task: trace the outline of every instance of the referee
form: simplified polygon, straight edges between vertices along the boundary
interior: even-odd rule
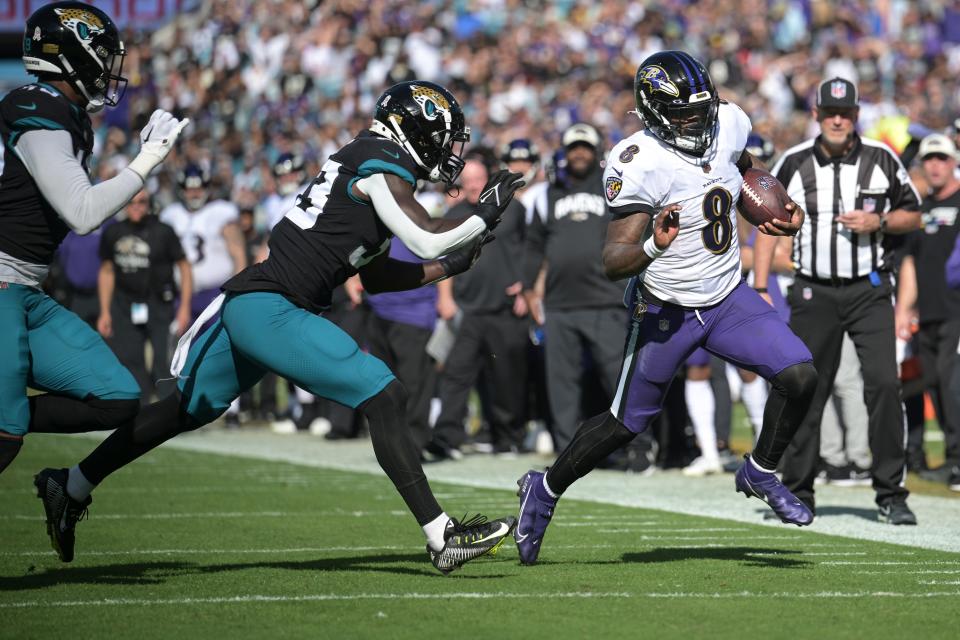
[[[864,395],[869,414],[869,443],[873,455],[872,474],[880,520],[894,525],[916,524],[916,517],[906,504],[905,471],[905,428],[895,352],[891,237],[920,228],[919,197],[898,157],[884,144],[860,137],[855,131],[859,110],[857,87],[847,79],[833,78],[820,84],[813,114],[820,126],[820,135],[785,152],[773,171],[794,201],[804,204],[807,213],[802,228],[793,241],[792,258],[796,268],[796,280],[787,298],[791,309],[791,328],[809,347],[819,374],[818,388],[806,418],[788,448],[782,462],[783,483],[813,510],[822,414],[836,375],[844,332],[850,335],[857,349],[864,378]],[[764,294],[776,238],[757,236],[755,287]]]

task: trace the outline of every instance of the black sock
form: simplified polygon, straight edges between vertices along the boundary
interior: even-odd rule
[[[78,433],[114,429],[131,420],[137,415],[140,405],[138,399],[101,399],[91,396],[81,400],[49,393],[29,397],[30,415],[29,432],[34,433]]]
[[[763,468],[771,470],[776,469],[786,449],[806,415],[817,386],[817,372],[810,362],[792,366],[781,372],[771,380],[772,387],[764,411],[763,426],[751,456],[754,461]]]
[[[163,399],[141,409],[136,419],[125,424],[119,428],[98,446],[89,456],[78,464],[85,478],[95,485],[101,483],[106,477],[179,433],[196,428],[201,425],[195,423],[190,416],[180,409],[181,396],[178,390]]]
[[[23,441],[22,437],[7,435],[0,435],[0,474],[4,471],[16,457],[20,451]]]
[[[629,443],[636,435],[610,413],[606,412],[583,422],[569,445],[558,457],[547,473],[547,482],[552,492],[559,496],[574,482],[588,473],[612,453]]]
[[[421,527],[437,518],[443,511],[433,495],[421,466],[419,449],[415,444],[406,422],[406,392],[400,382],[395,380],[380,392],[358,407],[366,416],[369,422],[369,430],[375,454],[380,465],[391,480]]]

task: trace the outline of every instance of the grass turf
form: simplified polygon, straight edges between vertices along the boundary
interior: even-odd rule
[[[124,636],[142,638],[200,637],[422,638],[432,634],[567,638],[595,637],[767,637],[956,638],[956,608],[960,600],[960,555],[807,533],[791,527],[775,528],[568,500],[560,504],[537,567],[519,567],[515,549],[509,541],[496,557],[476,560],[448,578],[440,575],[429,565],[417,526],[385,477],[162,449],[117,474],[97,493],[89,521],[78,524],[77,560],[66,566],[55,559],[46,539],[39,501],[33,496],[31,477],[42,465],[69,465],[91,448],[90,440],[34,435],[15,464],[0,477],[0,532],[0,637],[24,638]],[[494,518],[516,510],[513,493],[435,484],[440,500],[453,515],[479,509]]]

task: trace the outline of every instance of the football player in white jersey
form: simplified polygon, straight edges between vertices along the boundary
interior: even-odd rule
[[[306,189],[307,178],[303,158],[291,153],[282,153],[277,159],[273,166],[273,173],[276,183],[276,192],[265,199],[263,204],[267,222],[267,229],[271,230],[296,204],[298,196]]]
[[[609,411],[583,422],[574,439],[545,474],[530,470],[519,480],[521,505],[515,537],[523,564],[535,563],[558,498],[571,484],[641,432],[660,411],[666,391],[678,368],[698,347],[769,379],[773,386],[765,411],[763,430],[754,450],[735,475],[737,491],[763,499],[783,521],[803,526],[813,521],[812,511],[788,491],[772,472],[804,416],[817,382],[809,351],[758,293],[746,285],[741,278],[735,207],[751,156],[744,151],[752,125],[740,107],[721,101],[704,65],[683,51],[663,51],[646,58],[635,76],[636,107],[644,128],[616,145],[608,157],[604,176],[606,200],[612,214],[602,258],[606,274],[611,280],[630,278],[625,298],[633,314],[616,396]],[[802,224],[803,212],[795,203],[789,205],[792,221],[765,223],[759,230],[772,235],[794,235]]]
[[[183,245],[186,254],[192,266],[195,292],[191,300],[191,312],[194,321],[216,296],[220,294],[220,286],[227,280],[247,267],[243,235],[238,223],[239,211],[235,204],[221,199],[209,201],[209,174],[199,166],[190,164],[178,176],[178,182],[182,195],[182,201],[167,206],[160,214],[161,221],[173,227]]]

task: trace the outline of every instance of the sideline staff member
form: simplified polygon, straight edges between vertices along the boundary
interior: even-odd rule
[[[122,362],[134,375],[142,391],[141,403],[148,404],[157,380],[168,377],[169,359],[168,343],[171,323],[176,318],[178,335],[182,334],[191,323],[190,304],[192,289],[192,272],[179,240],[172,228],[150,213],[150,195],[141,189],[126,207],[126,219],[110,226],[103,233],[100,246],[101,265],[98,280],[100,312],[96,327]],[[182,293],[179,308],[174,316],[176,289],[173,278],[174,263],[179,271]],[[151,371],[148,375],[145,360],[145,345],[149,340],[153,354]]]
[[[897,156],[884,144],[860,137],[855,131],[859,110],[857,87],[850,81],[837,77],[821,83],[813,113],[820,126],[821,134],[785,152],[773,170],[793,200],[804,205],[807,215],[793,243],[793,261],[797,265],[796,280],[788,298],[791,309],[791,328],[811,350],[820,381],[810,409],[782,461],[783,483],[813,510],[814,504],[814,481],[818,465],[821,415],[832,388],[839,362],[843,334],[848,332],[856,346],[864,378],[864,394],[869,413],[869,440],[873,457],[872,474],[880,520],[892,524],[916,524],[916,518],[906,503],[904,418],[896,362],[890,236],[907,233],[920,227],[919,196]],[[760,235],[756,243],[755,288],[764,293],[776,238]]]

